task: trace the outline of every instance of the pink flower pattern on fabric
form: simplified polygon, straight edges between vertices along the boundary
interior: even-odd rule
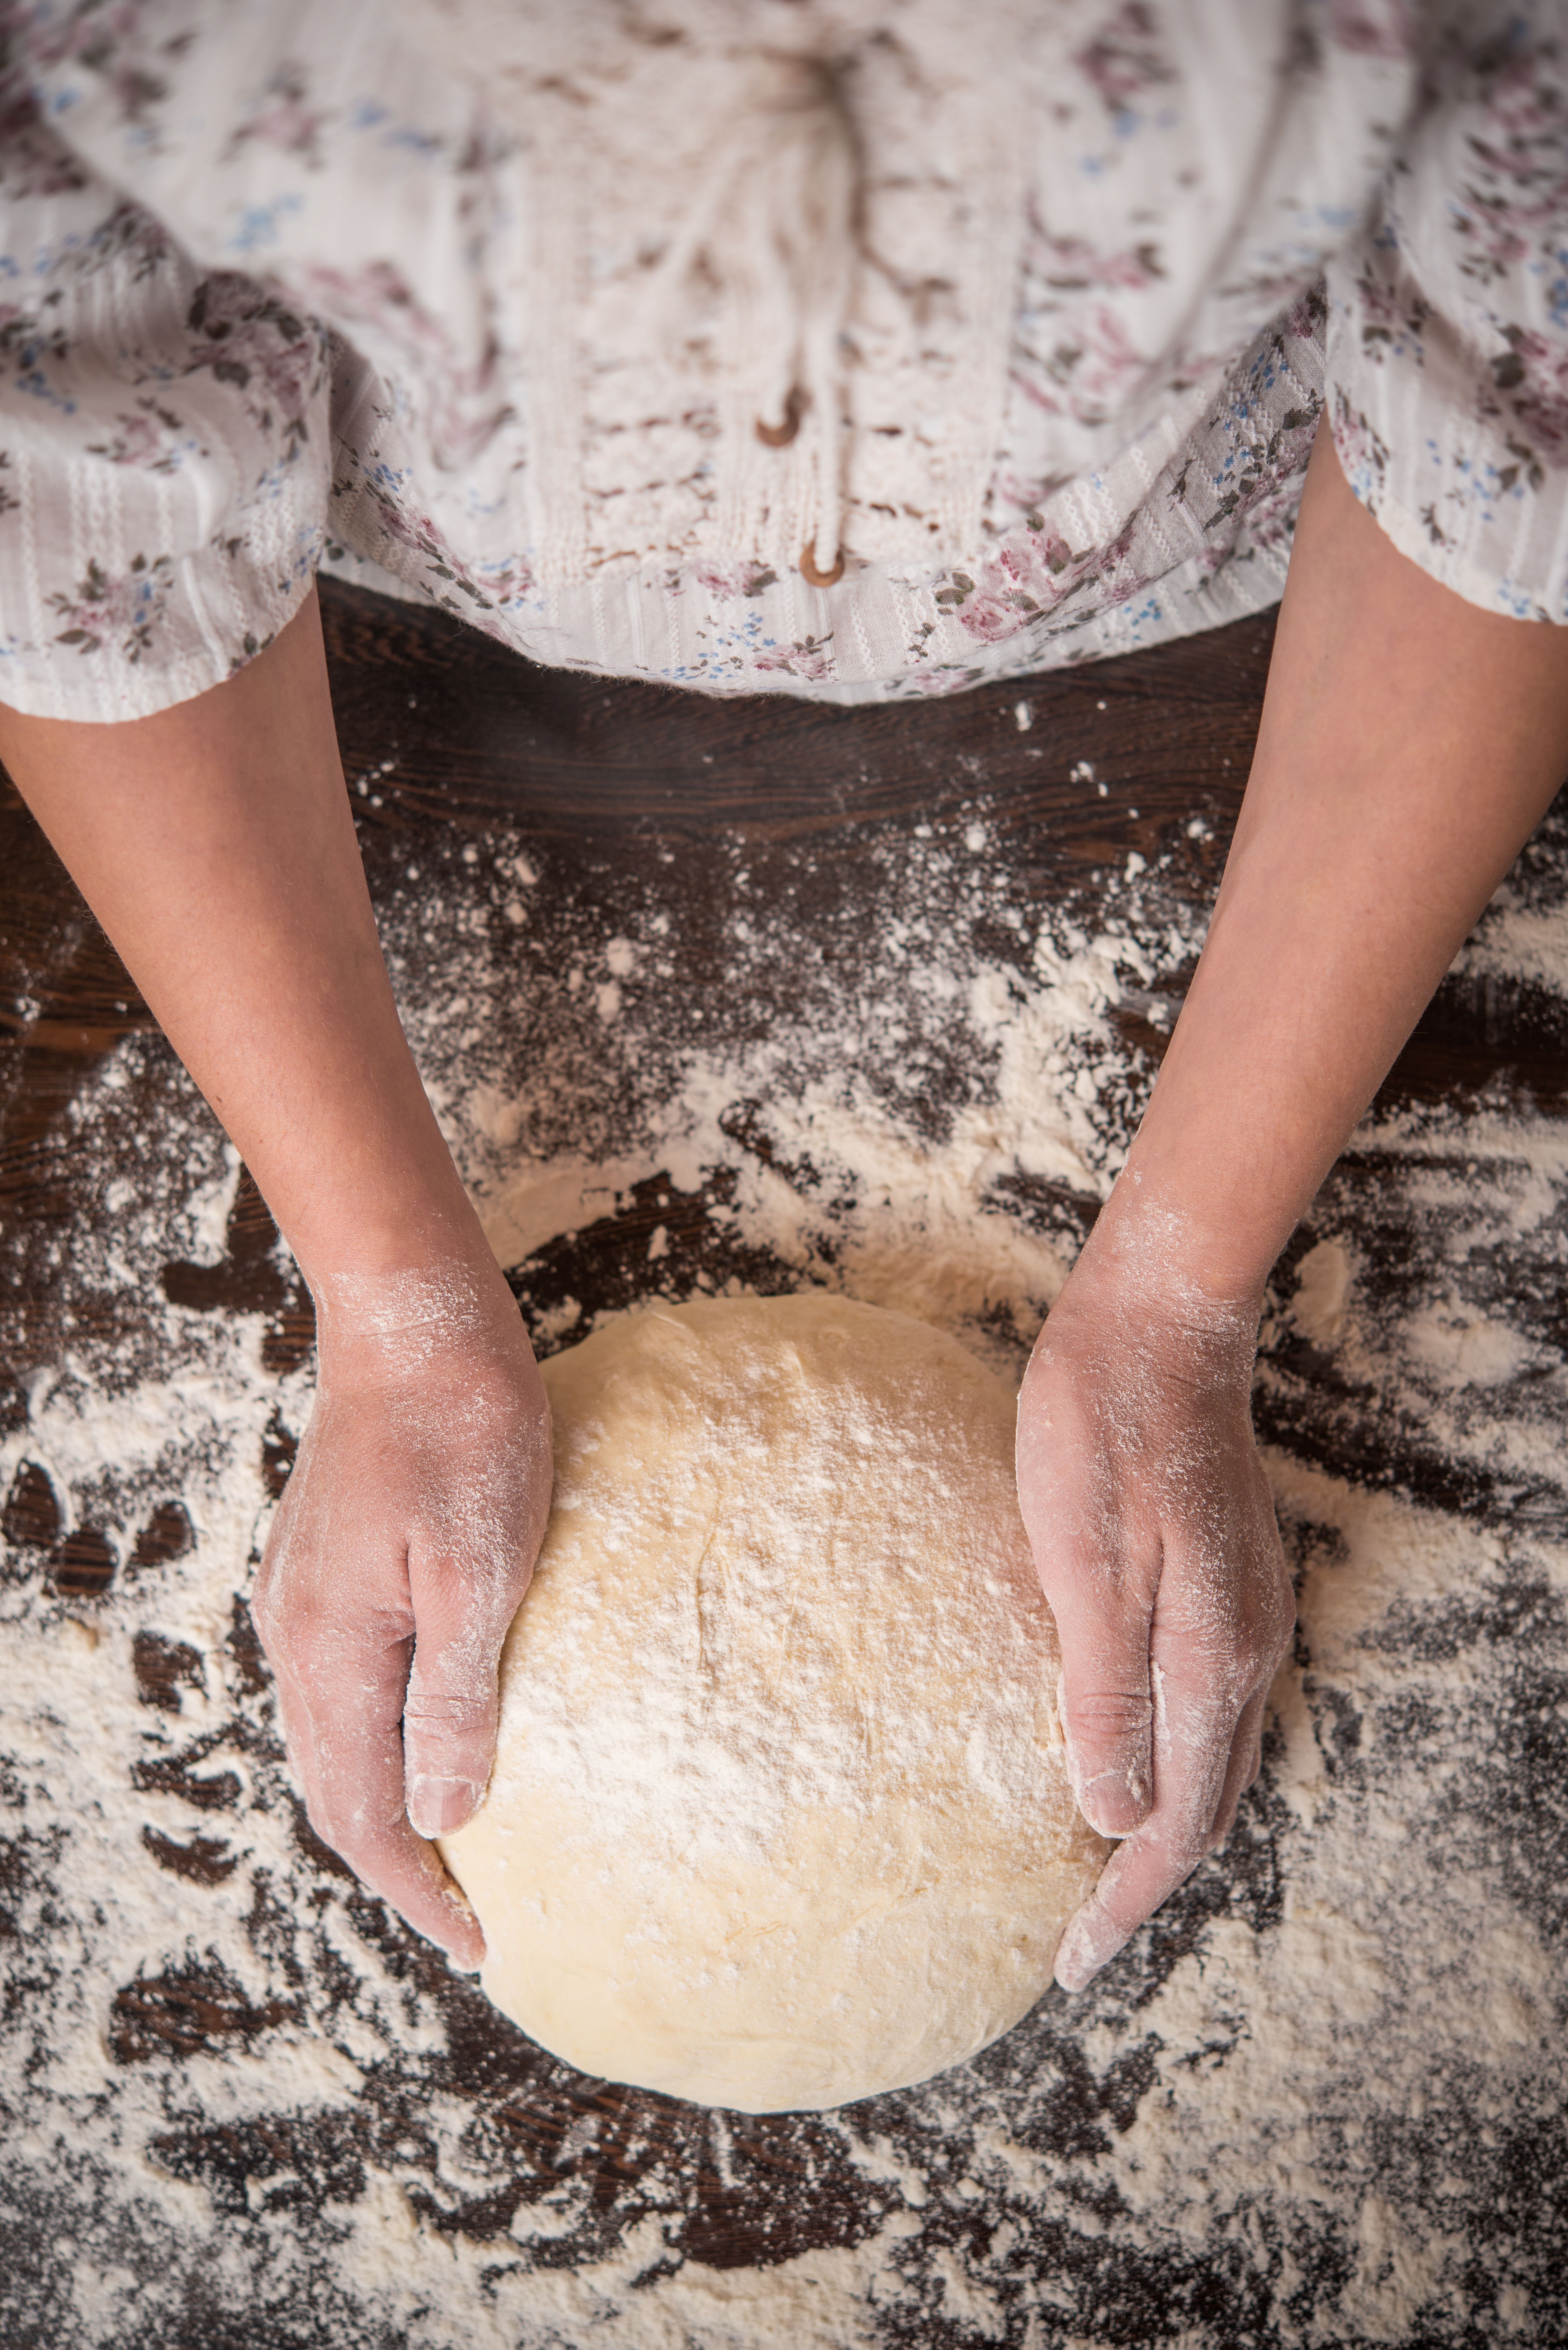
[[[919,514],[901,542],[865,449],[905,428],[861,401],[854,369],[874,366],[874,336],[846,359],[845,569],[831,588],[723,538],[711,486],[721,421],[711,401],[645,416],[632,386],[582,473],[581,504],[620,547],[667,491],[683,500],[691,543],[676,556],[565,583],[545,558],[526,370],[526,188],[514,138],[472,88],[357,0],[327,16],[267,11],[250,0],[246,87],[224,81],[226,10],[214,0],[36,0],[9,11],[0,131],[0,697],[59,714],[133,715],[203,689],[276,633],[321,562],[427,597],[536,659],[727,691],[782,691],[848,701],[932,692],[1150,643],[1267,606],[1281,591],[1303,470],[1324,398],[1355,490],[1406,551],[1472,599],[1539,619],[1568,619],[1568,99],[1555,0],[1483,0],[1458,14],[1397,0],[1293,0],[1281,16],[1233,3],[1233,43],[1218,47],[1183,0],[1110,0],[1042,24],[1039,119],[1014,216],[1014,302],[972,536],[931,560]],[[1236,140],[1234,217],[1213,215],[1205,144],[1221,121]],[[844,0],[867,41],[881,24],[880,0]],[[875,527],[906,556],[857,548],[860,516]],[[84,550],[72,514],[103,517]],[[899,296],[941,304],[939,281]]]

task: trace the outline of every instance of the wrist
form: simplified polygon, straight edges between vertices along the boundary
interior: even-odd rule
[[[448,1357],[460,1357],[470,1366],[478,1357],[533,1359],[516,1302],[493,1258],[481,1243],[481,1251],[432,1253],[400,1265],[337,1269],[315,1274],[310,1283],[316,1305],[317,1342],[323,1375],[375,1380],[431,1374]]]
[[[1125,1172],[1097,1220],[1039,1337],[1032,1368],[1101,1375],[1142,1370],[1187,1387],[1246,1394],[1250,1386],[1262,1304],[1262,1280],[1232,1278],[1233,1268],[1215,1266],[1201,1223],[1177,1209],[1153,1201]]]
[[[1217,1232],[1201,1211],[1156,1188],[1134,1164],[1121,1173],[1082,1251],[1073,1277],[1082,1287],[1112,1288],[1129,1310],[1139,1308],[1149,1319],[1210,1332],[1217,1339],[1239,1334],[1255,1335],[1273,1254],[1247,1245],[1244,1235]]]
[[[374,1181],[356,1179],[358,1170],[320,1186],[317,1194],[286,1203],[295,1211],[277,1218],[314,1300],[318,1344],[324,1353],[395,1347],[402,1336],[422,1332],[432,1347],[444,1332],[455,1338],[516,1319],[515,1302],[443,1144],[432,1166],[392,1153]]]

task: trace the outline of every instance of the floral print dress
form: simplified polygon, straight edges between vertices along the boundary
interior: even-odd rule
[[[152,712],[219,682],[270,641],[323,568],[441,605],[537,660],[724,691],[781,691],[848,702],[951,690],[1157,642],[1264,608],[1280,596],[1307,454],[1324,403],[1353,488],[1403,551],[1473,603],[1545,622],[1568,622],[1568,0],[12,0],[0,81],[0,701],[36,713],[102,722]]]

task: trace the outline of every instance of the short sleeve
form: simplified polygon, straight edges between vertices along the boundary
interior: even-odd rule
[[[151,217],[94,174],[38,116],[23,84],[0,90],[0,701],[31,714],[107,722],[150,714],[219,683],[265,646],[307,594],[324,537],[331,482],[329,338],[322,328],[244,275],[201,272]]]
[[[1561,0],[1530,6],[1454,8],[1451,26],[1435,35],[1428,94],[1368,225],[1330,266],[1326,368],[1329,409],[1338,452],[1353,489],[1400,549],[1470,602],[1514,616],[1568,624],[1568,53]]]

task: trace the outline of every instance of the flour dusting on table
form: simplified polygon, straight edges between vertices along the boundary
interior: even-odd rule
[[[1266,1322],[1257,1407],[1302,1601],[1298,1652],[1278,1679],[1263,1775],[1230,1842],[1084,1999],[1054,1993],[991,2052],[932,2085],[828,2116],[753,2123],[585,2085],[524,2043],[313,1844],[281,1761],[269,1682],[241,1607],[286,1454],[308,1411],[309,1367],[285,1346],[289,1267],[268,1258],[271,1306],[223,1311],[238,1168],[157,1040],[130,1040],[101,1064],[73,1107],[73,1148],[120,1176],[58,1270],[62,1348],[0,1448],[8,1523],[4,1613],[4,2225],[14,2248],[53,2233],[0,2280],[0,2337],[68,2349],[222,2340],[229,2315],[273,2311],[279,2344],[734,2350],[936,2343],[1072,2350],[1157,2338],[1188,2345],[1550,2342],[1557,2329],[1565,2231],[1538,2189],[1568,2158],[1561,2106],[1568,1667],[1561,1305],[1568,1124],[1469,1103],[1364,1128],[1281,1267]],[[819,886],[809,847],[724,843],[714,912],[731,983],[705,997],[687,982],[679,848],[595,905],[547,899],[548,847],[498,831],[409,883],[386,920],[394,972],[442,971],[405,1009],[438,1109],[542,1347],[574,1340],[608,1303],[815,1283],[934,1319],[1013,1372],[1113,1177],[1199,939],[1191,908],[1152,863],[1085,910],[1026,903],[983,811],[888,851],[882,921],[790,918],[789,875]],[[1562,1014],[1568,968],[1557,847],[1489,916],[1460,975],[1529,983]],[[75,1530],[109,1546],[118,1571],[98,1600],[46,1569]],[[135,1344],[99,1337],[103,1301],[146,1305]],[[1139,2333],[1139,2297],[1154,2276],[1181,2324]]]

